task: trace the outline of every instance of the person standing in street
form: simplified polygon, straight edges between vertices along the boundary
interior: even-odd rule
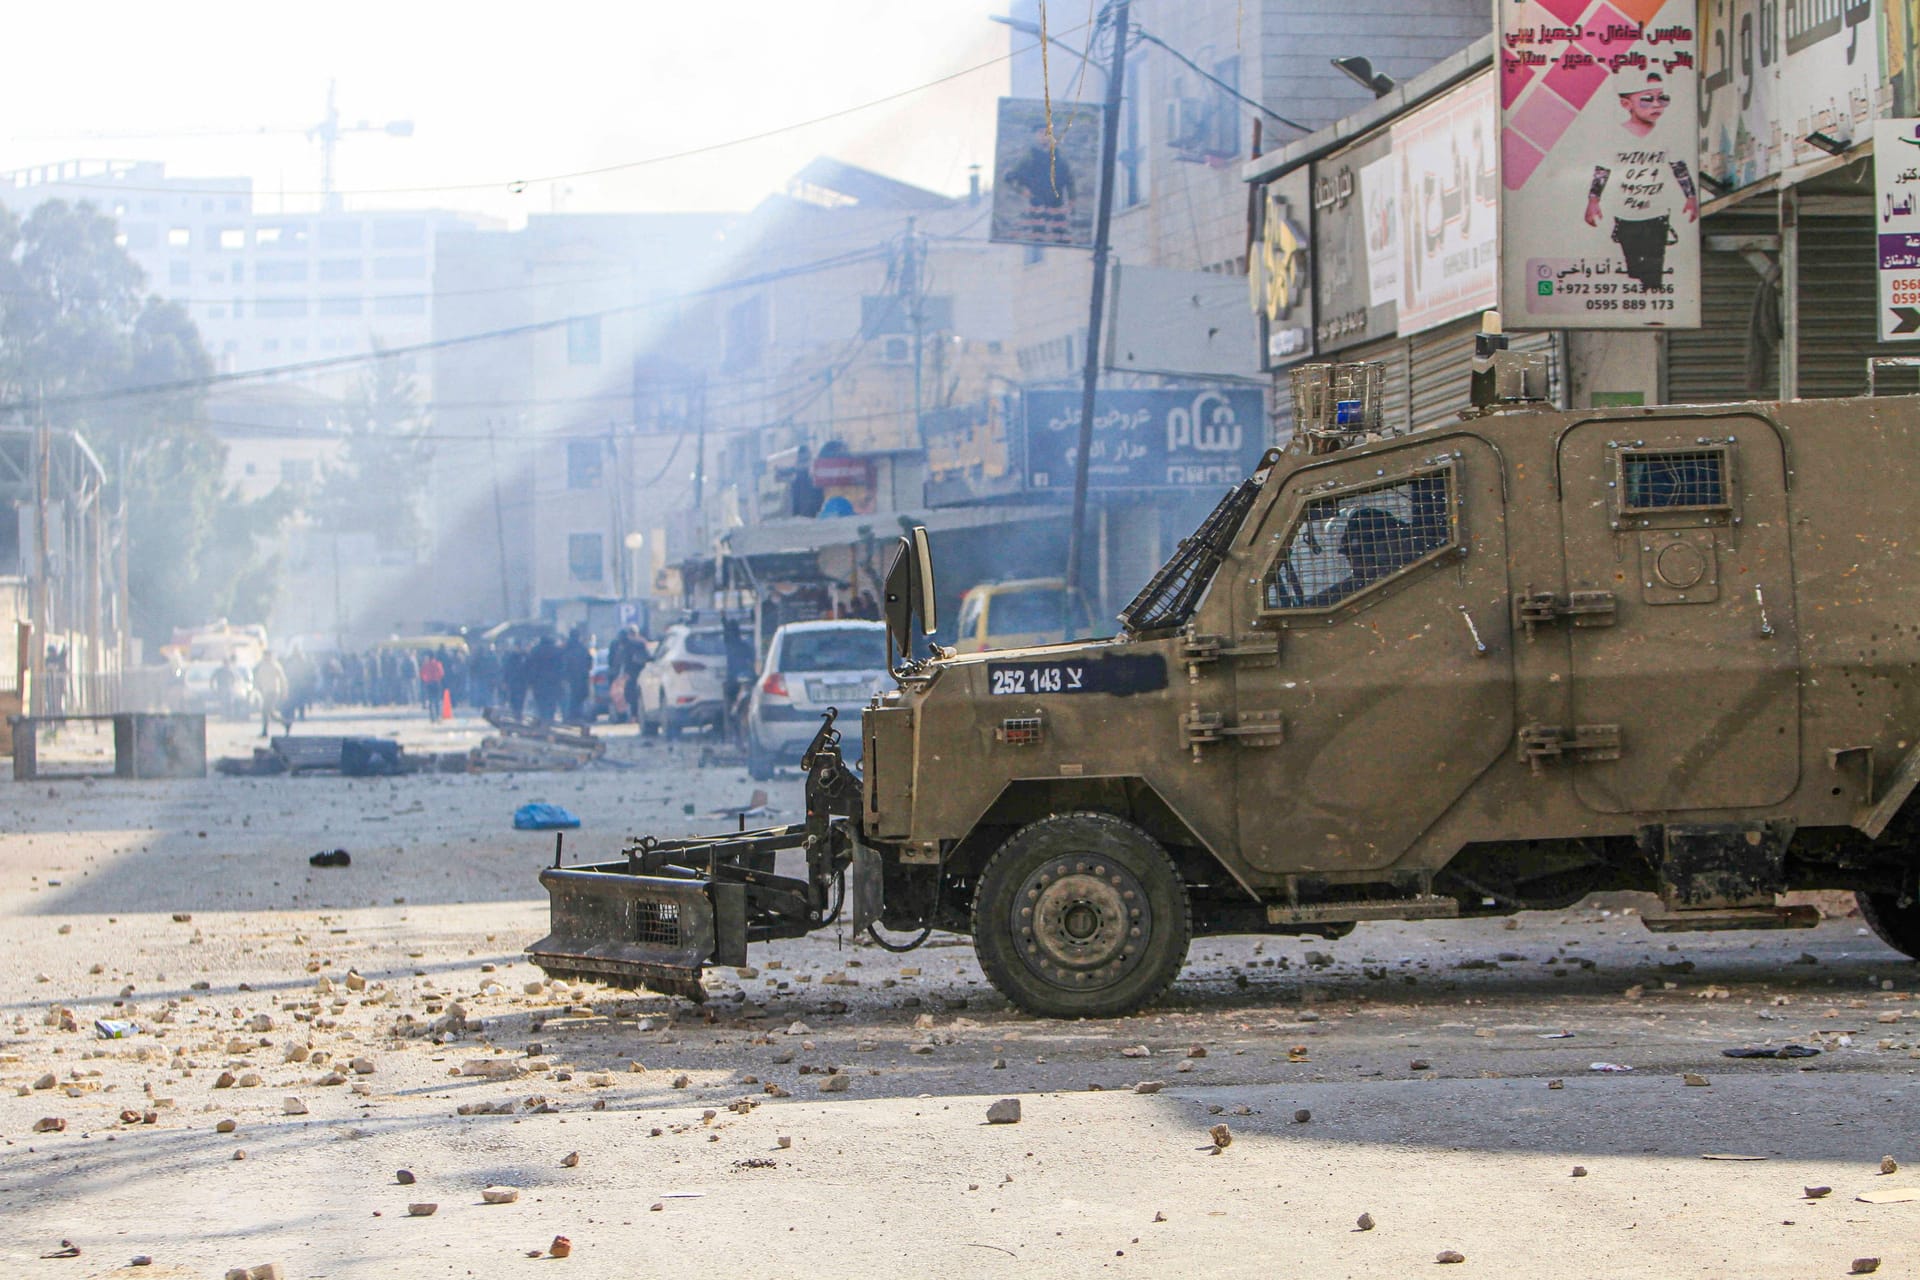
[[[576,627],[570,633],[561,654],[562,668],[565,680],[565,720],[570,723],[583,723],[587,718],[587,708],[590,695],[593,663],[592,647],[582,627]]]
[[[419,681],[429,721],[438,718],[446,674],[445,666],[436,654],[428,653],[419,668]]]
[[[544,725],[553,720],[564,696],[565,684],[561,645],[551,633],[542,636],[529,653],[526,665],[527,679],[534,706],[534,719]]]
[[[263,651],[261,659],[254,669],[253,683],[261,698],[262,726],[259,737],[269,737],[272,720],[280,715],[289,690],[286,672],[270,650]],[[288,721],[286,727],[290,730],[292,725]]]

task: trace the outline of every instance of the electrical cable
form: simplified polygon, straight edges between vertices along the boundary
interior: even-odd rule
[[[464,183],[337,190],[283,191],[278,194],[305,197],[334,196],[366,196],[463,192],[505,187],[512,194],[523,194],[527,186],[604,176],[708,154],[761,141],[852,115],[935,88],[1013,59],[1021,50],[1007,53],[911,87],[841,109],[744,136],[644,158],[597,167],[526,178],[489,180]],[[82,189],[157,194],[176,194],[177,188],[158,188],[109,183],[66,181],[58,185]],[[232,190],[194,188],[195,196],[252,196],[252,187]],[[1061,35],[1080,29],[1068,28]]]

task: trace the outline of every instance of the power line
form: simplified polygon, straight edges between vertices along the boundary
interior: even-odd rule
[[[857,262],[887,256],[888,246],[879,246],[801,266],[728,281],[686,293],[493,330],[364,352],[166,382],[61,396],[0,402],[0,413],[118,401],[153,395],[165,395],[239,382],[324,371],[384,359],[401,358],[484,341],[523,336],[567,326],[575,322],[635,312]]]
[[[713,153],[761,141],[852,115],[938,87],[1011,60],[1029,49],[1015,50],[905,89],[838,110],[744,136],[626,162],[536,177],[449,184],[371,188],[343,191],[283,191],[278,194],[298,196],[368,196],[464,192],[503,187],[516,196],[532,185],[600,177]],[[58,184],[81,189],[175,195],[177,188],[69,181]],[[207,196],[254,195],[252,187],[232,190],[197,188],[191,194]],[[1058,33],[1065,34],[1081,29],[1078,25]]]

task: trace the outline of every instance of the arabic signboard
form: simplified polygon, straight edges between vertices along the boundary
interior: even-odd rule
[[[1501,314],[1510,328],[1609,328],[1698,327],[1700,320],[1700,261],[1697,139],[1696,0],[1503,0],[1498,9],[1501,173]]]
[[[1252,473],[1266,448],[1264,395],[1257,387],[1101,391],[1098,395],[1088,471],[1091,490],[1215,488],[1236,484]],[[1029,391],[1024,394],[1027,482],[1029,490],[1070,493],[1074,482],[1081,400],[1078,391]]]
[[[1397,172],[1391,161],[1391,137],[1384,131],[1363,142],[1313,164],[1315,351],[1328,353],[1392,334],[1397,318],[1400,243]]]
[[[1262,322],[1262,347],[1269,370],[1288,364],[1313,352],[1313,291],[1310,171],[1304,166],[1270,182],[1262,191],[1260,231],[1254,285]]]
[[[1099,176],[1101,114],[1099,106],[1058,101],[1004,98],[999,101],[990,239],[1001,242],[1070,247],[1091,247]]]
[[[1911,0],[1700,0],[1700,156],[1705,174],[1730,188],[1738,188],[1828,154],[1808,138],[1816,133],[1843,147],[1862,140],[1876,114],[1882,87],[1888,82],[1912,97],[1913,16],[1905,7]]]
[[[1874,128],[1876,261],[1879,297],[1879,336],[1882,341],[1920,341],[1920,119],[1878,120]]]
[[[1404,248],[1399,283],[1398,330],[1405,337],[1497,304],[1499,194],[1495,142],[1497,104],[1493,74],[1480,75],[1394,124],[1390,133],[1400,180],[1401,235]]]

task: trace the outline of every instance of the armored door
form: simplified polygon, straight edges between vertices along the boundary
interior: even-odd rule
[[[1234,675],[1237,717],[1217,749],[1235,754],[1241,844],[1245,858],[1264,871],[1310,873],[1376,869],[1393,863],[1486,768],[1503,758],[1515,734],[1512,648],[1507,598],[1507,535],[1500,456],[1471,433],[1434,432],[1382,453],[1335,455],[1279,481],[1287,487],[1252,534],[1236,587],[1245,624]],[[1272,659],[1258,656],[1252,637],[1272,639]]]
[[[1556,641],[1567,645],[1571,725],[1545,727],[1561,741],[1521,742],[1546,768],[1571,770],[1576,794],[1589,809],[1613,813],[1757,807],[1784,801],[1798,785],[1800,762],[1798,657],[1788,515],[1789,468],[1783,438],[1770,421],[1747,413],[1723,416],[1586,422],[1569,428],[1557,449],[1567,599],[1587,602]]]

